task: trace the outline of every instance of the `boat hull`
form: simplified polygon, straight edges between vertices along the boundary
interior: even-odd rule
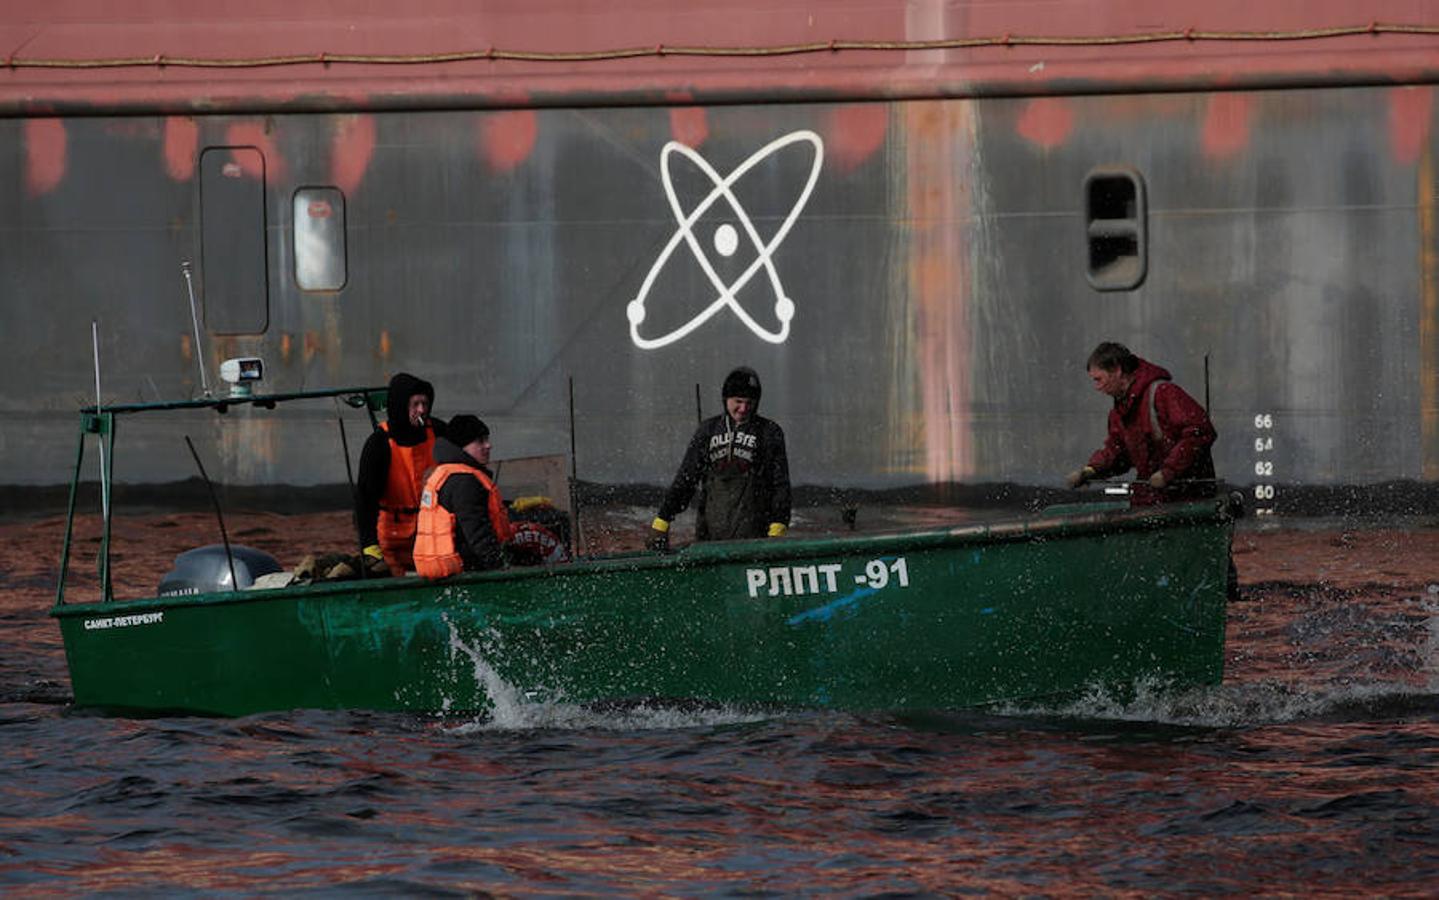
[[[1090,688],[1156,680],[1178,685],[1215,684],[1222,678],[1226,575],[1232,523],[1217,503],[1202,503],[1151,514],[1117,510],[918,533],[702,545],[664,556],[639,554],[551,567],[459,576],[438,585],[408,578],[57,607],[77,705],[115,710],[233,715],[292,708],[343,708],[470,713],[512,702],[698,701],[746,707],[836,708],[853,710],[946,709],[1071,695]]]

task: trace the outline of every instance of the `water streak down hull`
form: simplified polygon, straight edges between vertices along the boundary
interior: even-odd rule
[[[1233,522],[1212,502],[1152,513],[1118,511],[1049,517],[936,531],[829,539],[700,545],[663,557],[639,554],[553,567],[464,575],[436,585],[410,578],[57,607],[77,706],[132,711],[236,715],[295,708],[344,708],[427,712],[484,712],[503,688],[527,700],[578,703],[635,700],[697,700],[715,704],[864,710],[943,709],[1071,695],[1089,687],[1155,679],[1178,685],[1215,684],[1222,678],[1226,564]]]

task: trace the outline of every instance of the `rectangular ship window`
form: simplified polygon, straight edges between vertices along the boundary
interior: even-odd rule
[[[345,201],[342,191],[332,187],[307,187],[296,190],[293,200],[293,235],[296,284],[303,291],[340,291],[347,281]]]
[[[205,325],[215,334],[260,334],[268,328],[268,266],[267,261],[264,156],[257,147],[208,147],[200,155],[200,262]]]
[[[1143,283],[1147,270],[1147,211],[1144,181],[1137,171],[1123,167],[1101,167],[1089,172],[1084,181],[1085,220],[1088,255],[1087,276],[1092,287],[1100,291],[1131,290]]]

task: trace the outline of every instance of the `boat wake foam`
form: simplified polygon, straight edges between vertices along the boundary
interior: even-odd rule
[[[458,734],[481,732],[539,730],[674,730],[761,721],[766,716],[723,707],[672,704],[660,701],[590,705],[566,702],[561,698],[542,698],[540,694],[559,694],[555,691],[524,691],[509,683],[487,662],[479,640],[473,646],[462,638],[448,617],[443,617],[448,627],[451,653],[464,656],[471,661],[476,684],[483,689],[490,702],[489,717],[459,725],[449,730]],[[498,636],[490,632],[488,639],[498,640]]]
[[[1039,716],[1218,728],[1276,724],[1315,719],[1337,720],[1352,719],[1370,720],[1388,715],[1402,715],[1415,710],[1433,710],[1436,695],[1430,690],[1392,682],[1371,682],[1318,687],[1276,682],[1259,682],[1175,690],[1157,680],[1135,683],[1132,693],[1119,696],[1102,687],[1094,687],[1076,700],[1055,706],[1010,704],[992,711],[1020,717]]]

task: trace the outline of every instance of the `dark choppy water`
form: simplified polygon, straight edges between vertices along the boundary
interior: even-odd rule
[[[358,713],[297,712],[232,720],[107,718],[70,711],[59,636],[40,609],[0,613],[0,893],[243,894],[273,892],[730,895],[1290,893],[1435,896],[1439,887],[1439,594],[1353,592],[1261,585],[1231,611],[1230,674],[1222,688],[1117,705],[1097,696],[1066,709],[915,716],[805,713],[774,716],[676,709],[589,710],[509,705],[489,724]]]

